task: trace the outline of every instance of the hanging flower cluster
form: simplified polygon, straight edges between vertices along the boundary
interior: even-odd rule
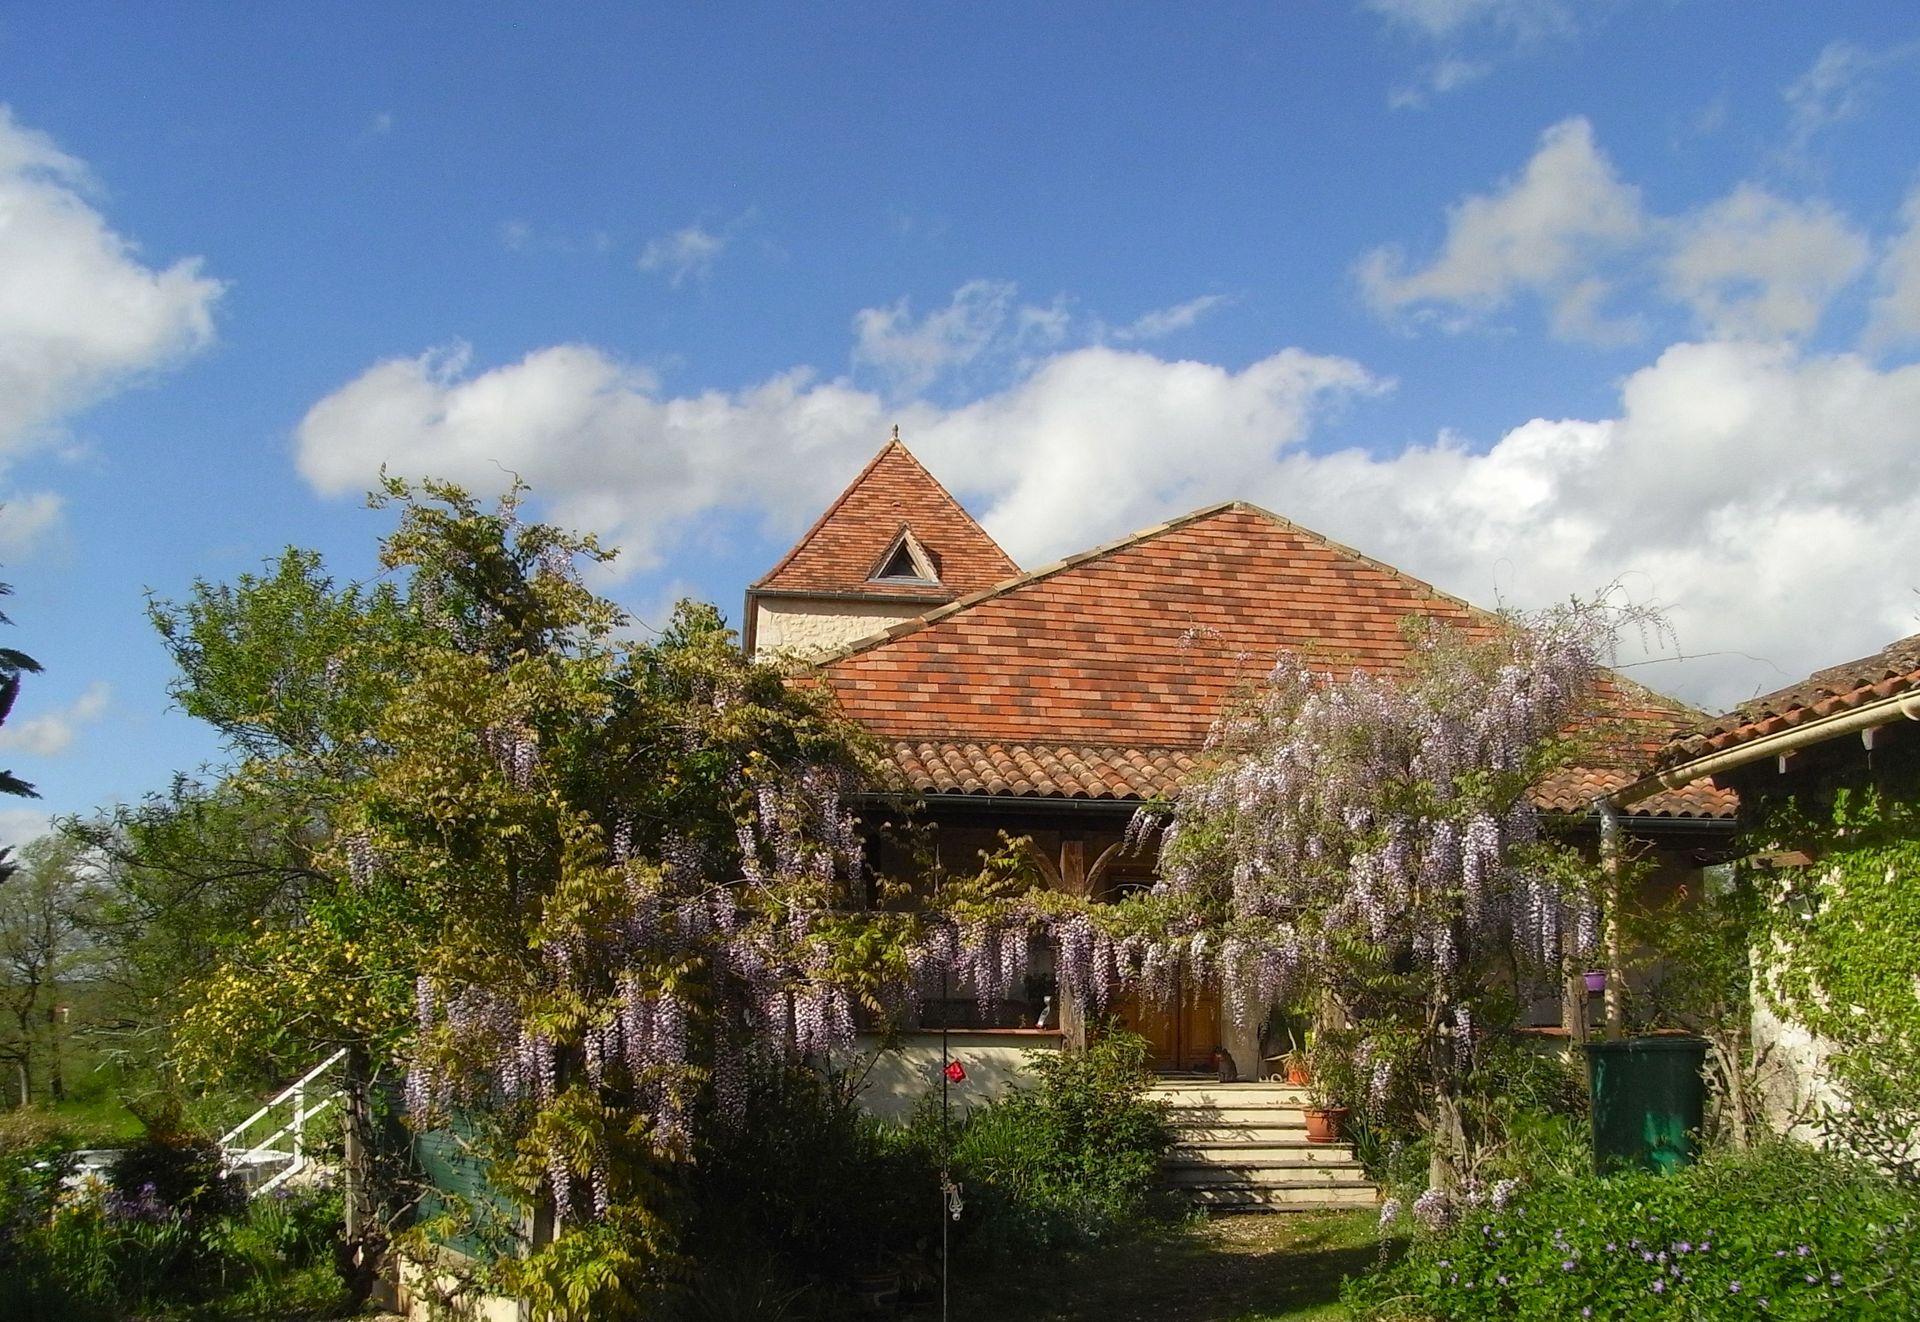
[[[1270,921],[1290,960],[1325,967],[1354,939],[1385,951],[1406,951],[1444,982],[1489,938],[1508,935],[1543,964],[1558,961],[1564,932],[1590,943],[1594,928],[1590,905],[1542,870],[1520,864],[1540,838],[1539,821],[1525,791],[1543,771],[1598,675],[1607,630],[1591,611],[1569,610],[1478,642],[1432,628],[1415,640],[1415,661],[1407,674],[1332,674],[1285,655],[1252,699],[1222,718],[1210,740],[1214,769],[1191,784],[1176,804],[1162,836],[1162,891],[1240,922]]]

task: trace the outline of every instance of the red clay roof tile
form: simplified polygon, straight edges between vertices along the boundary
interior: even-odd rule
[[[1755,739],[1920,687],[1920,633],[1895,642],[1874,654],[1820,670],[1800,682],[1748,701],[1728,713],[1675,734],[1657,756],[1658,766],[1671,767],[1732,748]]]
[[[852,716],[891,744],[903,784],[924,792],[1134,799],[1168,794],[1188,768],[1225,702],[1289,648],[1331,668],[1397,669],[1411,653],[1399,621],[1417,613],[1471,628],[1487,627],[1490,617],[1428,585],[1250,505],[1234,503],[1209,508],[1019,577],[925,614],[821,659],[819,675]],[[1699,714],[1619,677],[1603,682],[1607,722],[1599,761],[1635,768]],[[1542,807],[1569,812],[1633,777],[1612,766],[1572,772],[1542,788]],[[1634,809],[1639,816],[1731,816],[1732,797],[1709,784],[1653,799]]]
[[[767,575],[751,586],[750,592],[841,593],[927,600],[932,605],[984,588],[1018,574],[1018,567],[897,439],[889,441],[811,528]],[[923,585],[870,578],[906,529],[934,559],[939,583]]]

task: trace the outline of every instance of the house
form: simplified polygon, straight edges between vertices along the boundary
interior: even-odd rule
[[[1216,504],[1022,573],[895,437],[773,571],[747,591],[750,648],[806,654],[847,712],[883,741],[895,787],[918,794],[938,832],[942,860],[968,860],[1003,832],[1031,839],[1034,863],[1052,886],[1100,899],[1153,884],[1154,854],[1122,844],[1129,821],[1143,803],[1171,796],[1190,771],[1223,702],[1288,648],[1340,667],[1396,668],[1412,653],[1401,622],[1417,614],[1476,629],[1489,618],[1464,601],[1256,506],[1234,500]],[[919,1030],[961,1032],[973,1060],[995,1078],[1015,1068],[1019,1047],[1072,1041],[1085,1034],[1071,1007],[1052,1003],[1049,951],[1033,950],[1025,996],[981,1009],[967,988],[951,988],[925,1005]],[[1635,781],[1633,769],[1699,714],[1620,679],[1608,684],[1611,709],[1634,729],[1599,765],[1570,770],[1538,789],[1537,803],[1563,829],[1597,839],[1596,799]],[[1152,1043],[1154,1065],[1166,1071],[1212,1070],[1215,1050],[1223,1047],[1247,1074],[1259,1066],[1261,1023],[1236,1022],[1211,985],[1186,984],[1164,1004],[1122,1001],[1118,1017]],[[1642,796],[1626,811],[1623,828],[1677,872],[1690,872],[1700,846],[1727,833],[1735,804],[1726,791],[1709,782],[1681,784]],[[1537,1006],[1543,1024],[1584,1015],[1585,990]]]
[[[1675,735],[1653,760],[1654,770],[1612,796],[1621,807],[1706,777],[1738,793],[1741,825],[1752,829],[1766,822],[1773,809],[1790,801],[1815,822],[1829,818],[1838,792],[1872,788],[1911,799],[1920,781],[1920,635],[1914,634],[1872,654],[1824,669]],[[1752,1028],[1755,1053],[1770,1064],[1762,1083],[1770,1116],[1779,1128],[1797,1127],[1825,1106],[1845,1104],[1825,1065],[1831,1046],[1799,1024],[1778,1017],[1763,997],[1755,1000]],[[1788,840],[1753,863],[1782,870],[1781,894],[1833,886],[1831,864],[1811,841]],[[1812,888],[1793,885],[1794,874],[1814,868]],[[1920,959],[1910,969],[1914,998],[1920,1001]]]

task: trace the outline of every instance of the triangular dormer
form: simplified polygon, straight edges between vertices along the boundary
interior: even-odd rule
[[[774,568],[747,590],[746,641],[748,651],[812,652],[837,647],[1019,574],[1018,567],[899,441],[897,433]]]
[[[903,527],[866,581],[871,584],[907,587],[942,587],[936,559],[914,535],[910,527]]]

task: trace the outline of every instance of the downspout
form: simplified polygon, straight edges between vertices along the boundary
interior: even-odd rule
[[[1600,818],[1600,858],[1603,876],[1603,955],[1606,977],[1604,992],[1605,1033],[1608,1041],[1624,1038],[1624,965],[1621,929],[1621,831],[1619,806],[1603,796],[1595,802]]]

